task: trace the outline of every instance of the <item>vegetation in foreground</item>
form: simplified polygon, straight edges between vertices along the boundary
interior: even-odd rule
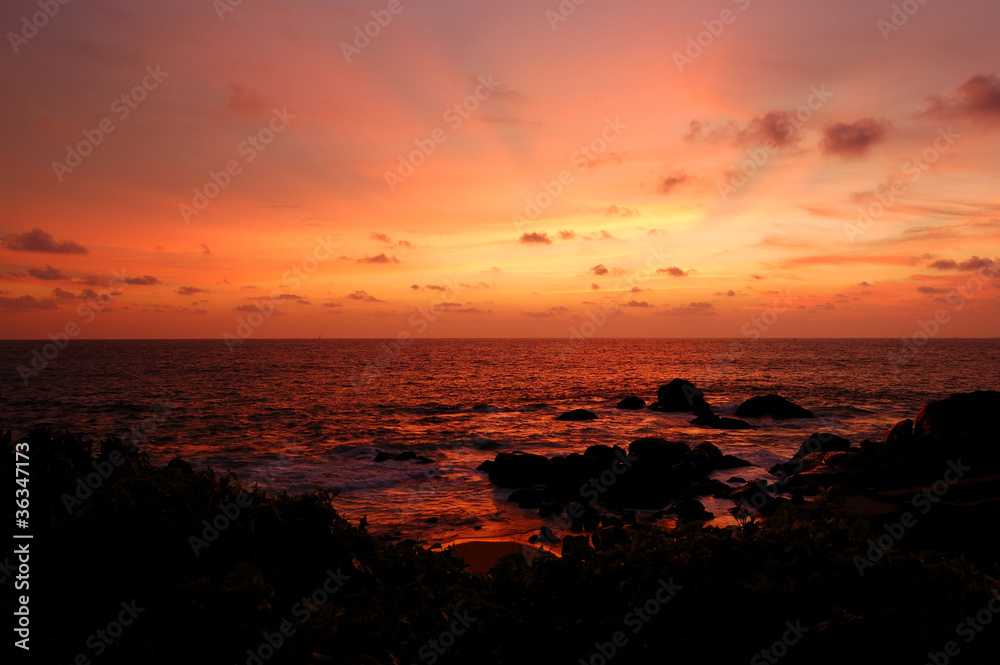
[[[96,444],[77,435],[37,429],[27,435],[31,456],[32,576],[30,592],[33,656],[46,663],[343,663],[347,664],[604,662],[612,657],[623,663],[706,662],[810,663],[925,662],[952,641],[962,650],[958,662],[976,662],[998,651],[1000,621],[973,631],[965,621],[986,609],[998,584],[996,563],[975,562],[949,551],[891,549],[860,575],[856,557],[867,557],[875,533],[866,521],[847,522],[822,507],[806,510],[785,506],[763,526],[752,522],[734,531],[687,526],[671,532],[648,525],[599,531],[590,541],[570,539],[561,558],[507,556],[487,576],[466,573],[462,561],[411,541],[392,543],[374,537],[336,513],[336,494],[322,490],[295,497],[244,487],[235,475],[193,470],[179,459],[158,468],[144,454],[111,437]],[[132,603],[143,611],[111,641],[109,625]],[[77,498],[78,482],[107,467],[87,497]],[[7,433],[2,473],[13,478],[14,446]],[[1,585],[5,607],[15,603],[12,574]]]

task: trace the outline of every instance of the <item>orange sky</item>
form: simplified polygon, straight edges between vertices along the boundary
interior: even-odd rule
[[[37,1],[10,0],[0,10],[4,30],[1,183],[5,209],[0,232],[0,338],[41,338],[67,330],[81,338],[202,337],[568,336],[575,329],[601,336],[910,336],[942,309],[949,315],[941,336],[1000,336],[1000,50],[995,46],[1000,7],[994,0],[906,3],[914,14],[894,13],[892,1],[585,2],[563,17],[558,1],[489,3],[416,1],[376,2],[180,0],[172,3],[76,0],[45,17]]]

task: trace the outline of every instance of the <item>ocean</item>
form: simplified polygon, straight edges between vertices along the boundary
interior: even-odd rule
[[[859,444],[864,438],[879,439],[895,421],[914,416],[925,403],[953,393],[1000,387],[1000,340],[934,339],[907,352],[899,339],[593,339],[573,345],[557,339],[419,339],[403,347],[386,340],[250,340],[230,351],[221,340],[73,341],[25,382],[19,372],[45,344],[37,341],[0,341],[0,364],[7,376],[0,386],[0,428],[18,432],[44,424],[98,438],[112,434],[132,435],[158,464],[179,455],[195,467],[236,472],[243,483],[296,494],[320,485],[340,490],[334,505],[353,523],[366,516],[374,533],[444,544],[468,538],[525,538],[547,523],[542,517],[504,501],[511,490],[496,490],[476,467],[499,452],[520,450],[549,456],[583,451],[592,444],[626,445],[635,438],[651,435],[695,444],[707,441],[758,466],[715,473],[723,481],[736,474],[748,480],[767,477],[766,468],[789,457],[813,432],[832,432]],[[690,426],[691,415],[615,409],[618,400],[631,393],[653,403],[658,386],[678,376],[696,383],[717,414],[732,414],[743,399],[773,391],[818,414],[814,420],[749,419],[756,430],[719,431]],[[556,415],[575,408],[591,409],[600,419],[586,422],[555,421]],[[409,450],[432,461],[374,461],[379,451],[395,454]],[[724,525],[729,504],[708,498],[704,504]]]

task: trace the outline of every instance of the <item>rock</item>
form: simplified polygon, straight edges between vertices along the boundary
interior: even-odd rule
[[[850,441],[841,437],[828,433],[815,433],[807,439],[793,457],[801,457],[813,453],[843,452],[850,449]]]
[[[176,469],[185,474],[195,474],[190,464],[179,457],[176,457],[168,462],[166,466],[167,469]]]
[[[390,453],[384,452],[378,452],[373,461],[380,463],[391,459],[394,457]]]
[[[498,487],[507,488],[522,488],[545,483],[550,477],[552,470],[552,463],[544,456],[516,451],[512,453],[499,453],[486,469],[492,482]]]
[[[657,395],[656,410],[664,412],[688,412],[696,414],[711,414],[711,408],[705,400],[702,391],[698,390],[692,383],[683,379],[675,378],[669,383],[659,387]]]
[[[699,521],[706,521],[712,519],[713,515],[705,509],[704,505],[699,501],[695,499],[683,499],[675,502],[669,512],[673,513],[679,518],[686,520]]]
[[[909,443],[913,438],[914,422],[911,418],[897,422],[886,434],[884,442],[887,445],[894,445]]]
[[[743,402],[736,410],[736,415],[742,417],[756,417],[769,416],[776,419],[805,418],[812,418],[816,416],[811,411],[795,404],[776,394],[769,394],[764,396],[755,396]]]
[[[732,483],[741,483],[745,484],[747,481],[743,478],[739,476],[733,476],[729,478],[727,482]]]
[[[694,425],[723,430],[730,430],[751,429],[751,424],[741,420],[717,416],[716,414],[703,414],[692,420],[690,424]]]
[[[594,549],[590,547],[589,541],[589,537],[585,535],[579,536],[566,536],[563,540],[562,557],[570,560],[574,560],[578,561],[586,559],[594,553]]]
[[[928,403],[918,414],[914,427],[914,437],[940,436],[976,436],[991,437],[996,440],[1000,431],[1000,391],[977,391],[976,392],[954,394],[945,399]]]
[[[635,410],[641,409],[645,407],[645,401],[637,396],[631,395],[626,397],[617,403],[616,408],[620,409]]]
[[[723,457],[716,468],[720,470],[754,466],[753,464],[747,461],[732,455],[726,454]]]
[[[701,454],[709,458],[713,465],[713,469],[724,457],[723,453],[714,445],[708,442],[704,442],[693,447],[692,453]]]
[[[667,441],[661,438],[648,437],[637,439],[630,443],[628,450],[628,454],[639,458],[642,463],[658,466],[669,466],[683,462],[690,450],[687,444]]]
[[[598,419],[598,416],[592,412],[584,409],[576,409],[562,414],[556,417],[556,420],[565,421],[582,421]]]
[[[547,491],[530,488],[523,488],[515,491],[508,496],[507,502],[517,503],[520,508],[529,509],[538,509],[551,497]]]
[[[407,451],[396,455],[393,459],[396,461],[405,461],[417,459],[417,454],[411,451]]]
[[[428,464],[433,463],[434,460],[425,456],[421,456],[417,458],[417,463],[420,464]]]

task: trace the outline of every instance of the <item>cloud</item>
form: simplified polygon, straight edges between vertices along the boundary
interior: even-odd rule
[[[199,293],[203,293],[208,292],[207,290],[202,288],[189,286],[182,286],[175,290],[179,295],[193,295]]]
[[[558,234],[561,240],[570,240],[574,239],[576,235],[575,231],[571,230],[559,230]]]
[[[490,285],[483,281],[476,284],[465,283],[461,283],[458,285],[462,288],[467,289],[490,288]]]
[[[394,255],[390,257],[383,253],[379,254],[374,256],[366,256],[361,258],[355,259],[355,263],[376,264],[380,264],[401,263]]]
[[[600,288],[602,287],[598,284],[594,283],[591,284],[591,289],[595,291],[602,289]]]
[[[609,271],[603,264],[594,265],[590,270],[593,274],[598,275],[604,275],[609,273]]]
[[[661,273],[668,274],[674,277],[685,277],[689,275],[691,271],[685,271],[676,266],[672,266],[670,267],[657,269],[656,273]]]
[[[36,268],[29,268],[28,273],[29,275],[41,280],[49,281],[58,280],[65,280],[69,278],[58,269],[46,264],[44,269]]]
[[[282,293],[271,297],[271,300],[275,302],[290,301],[303,305],[309,305],[312,303],[302,296],[295,294]]]
[[[610,217],[628,217],[637,216],[641,213],[636,209],[613,204],[604,209],[604,215]]]
[[[68,240],[56,241],[52,235],[38,228],[34,228],[30,232],[21,234],[9,234],[2,242],[4,247],[12,251],[16,251],[61,254],[87,254],[88,250],[76,242]]]
[[[463,314],[491,314],[493,310],[486,309],[486,310],[474,307],[462,307],[450,311]]]
[[[733,297],[737,295],[737,293],[733,290],[729,290],[725,292],[716,292],[715,295],[720,296]]]
[[[921,114],[930,116],[945,117],[966,116],[986,120],[993,120],[1000,119],[1000,78],[994,75],[978,74],[971,77],[957,88],[954,94],[948,97],[934,96],[927,98],[928,107]]]
[[[654,306],[645,301],[641,301],[631,300],[624,304],[624,306],[628,307],[649,308]]]
[[[256,304],[246,304],[235,307],[235,310],[238,311],[250,313],[257,312],[263,312],[263,309]],[[271,312],[270,316],[279,315],[283,315],[284,313],[276,309]]]
[[[597,240],[612,240],[616,238],[611,233],[606,230],[601,230],[597,233],[592,233],[586,234],[582,236],[584,240],[590,241]]]
[[[54,297],[58,299],[75,299],[83,296],[78,296],[74,293],[60,288],[54,288],[52,291]]]
[[[689,142],[728,143],[736,146],[761,145],[771,142],[778,147],[795,144],[802,138],[797,126],[800,124],[792,112],[773,110],[761,116],[755,117],[743,126],[731,119],[712,125],[704,121],[692,120],[682,139]]]
[[[553,244],[547,233],[539,233],[533,232],[531,233],[523,233],[519,239],[519,242],[523,244]]]
[[[328,308],[338,308],[342,307],[342,304],[338,302],[325,302],[324,304],[323,302],[323,307]]]
[[[831,155],[837,155],[848,158],[855,158],[864,156],[870,148],[886,140],[891,125],[888,121],[871,118],[863,118],[852,123],[837,123],[827,126],[823,131],[822,149],[824,153]]]
[[[665,313],[669,314],[684,315],[717,315],[718,313],[714,308],[712,303],[701,301],[688,303],[688,305],[673,307]]]
[[[446,287],[445,286],[437,285],[425,285],[424,289],[439,291],[445,291]]]
[[[139,277],[126,276],[122,278],[122,282],[129,285],[155,285],[161,283],[159,279],[153,276],[147,275]]]
[[[15,311],[38,309],[50,310],[57,309],[55,299],[48,298],[39,300],[32,296],[28,295],[24,295],[19,297],[14,297],[0,296],[0,309],[4,310]]]
[[[954,270],[967,271],[978,270],[984,268],[993,268],[996,264],[995,260],[987,258],[981,258],[974,255],[970,259],[960,262],[953,260],[937,260],[927,266],[938,270]]]
[[[363,290],[358,290],[346,296],[348,299],[361,301],[368,302],[385,302],[369,294]]]
[[[522,313],[530,317],[549,317],[567,313],[571,311],[571,309],[565,306],[553,306],[544,311],[538,312],[526,311]]]
[[[869,287],[872,285],[866,281],[862,281],[862,282],[856,284],[857,286],[864,287]]]
[[[927,294],[931,294],[946,293],[948,290],[934,287],[926,286],[919,286],[917,289],[918,292]]]
[[[751,277],[750,278],[755,281],[759,281],[763,279],[763,276],[762,276],[758,274],[753,274],[749,276]]]
[[[382,243],[388,247],[398,247],[413,248],[414,246],[410,241],[402,240],[396,242],[392,241],[391,237],[387,234],[379,232],[369,233],[370,238]]]
[[[676,172],[676,173],[663,177],[658,186],[657,191],[661,194],[668,194],[676,188],[689,180],[689,176],[685,173],[681,172]]]

